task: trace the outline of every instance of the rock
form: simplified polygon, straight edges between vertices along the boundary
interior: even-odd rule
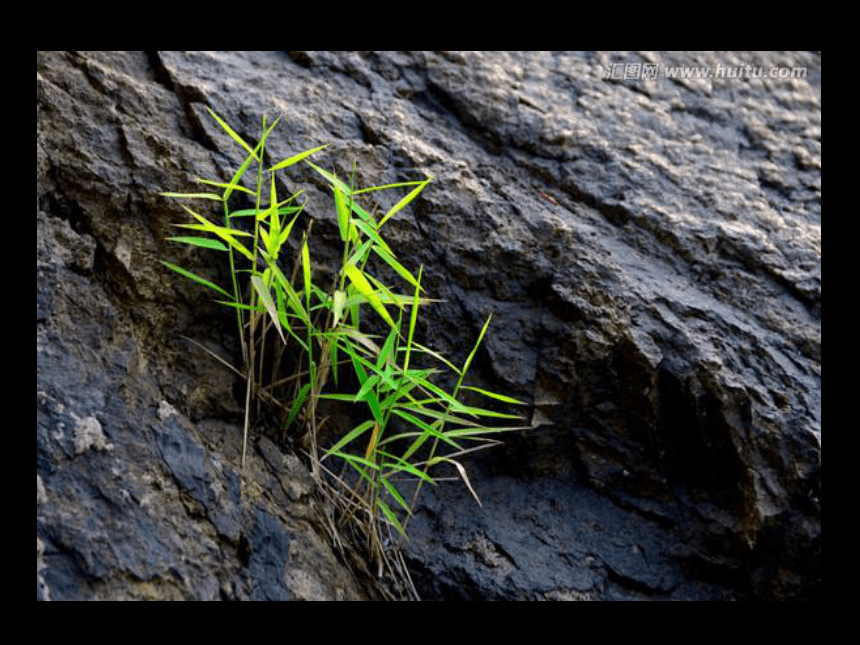
[[[160,267],[163,258],[217,278],[227,273],[208,253],[188,253],[164,241],[180,214],[158,192],[193,188],[193,177],[226,176],[242,159],[205,113],[211,106],[249,140],[255,140],[262,114],[284,116],[267,147],[278,158],[328,142],[324,163],[346,177],[356,160],[359,184],[369,185],[436,176],[419,199],[385,225],[389,241],[410,269],[423,263],[426,287],[444,302],[427,309],[419,332],[427,343],[462,362],[488,313],[495,316],[473,371],[476,384],[521,397],[536,428],[509,437],[504,448],[484,453],[468,464],[482,507],[457,483],[429,488],[411,525],[406,557],[422,598],[575,599],[656,598],[820,598],[821,226],[820,53],[648,53],[601,54],[509,52],[66,53],[37,54],[37,598],[375,598],[374,585],[358,581],[334,554],[317,518],[309,476],[284,446],[257,436],[244,492],[239,473],[242,404],[235,375],[181,337],[189,337],[230,361],[238,356],[231,315]],[[299,169],[284,181],[307,189],[315,256],[336,263],[338,227],[325,187]],[[707,78],[689,72],[689,65],[723,75]],[[778,78],[792,68],[806,70],[803,78]],[[774,78],[755,77],[758,68],[777,71]],[[688,78],[668,78],[687,65]]]

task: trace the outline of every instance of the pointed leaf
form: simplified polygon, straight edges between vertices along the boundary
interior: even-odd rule
[[[307,383],[302,386],[293,402],[289,412],[288,418],[284,427],[285,430],[289,428],[298,414],[307,396],[311,386],[311,383]]]
[[[374,426],[374,420],[369,420],[362,423],[357,426],[338,441],[335,445],[328,449],[322,459],[324,459],[330,455],[342,451],[340,450]]]
[[[306,307],[310,313],[311,280],[311,270],[309,252],[307,240],[305,239],[302,249],[302,269],[304,285],[306,297]]]
[[[392,352],[397,337],[397,333],[396,329],[392,329],[381,350],[377,359],[376,364],[377,371],[378,369],[379,371],[389,358]]]
[[[310,166],[321,175],[329,181],[332,185],[337,187],[343,194],[348,196],[352,194],[350,187],[348,186],[334,174],[308,161],[304,162]]]
[[[381,477],[380,481],[382,484],[396,501],[405,509],[407,513],[411,513],[411,509],[407,503],[399,492],[394,485],[389,482],[387,477]]]
[[[397,183],[381,185],[371,187],[353,191],[353,195],[356,195],[374,191],[389,190],[389,189],[413,186],[424,183],[427,180],[416,180],[412,181],[402,182]]]
[[[212,193],[186,193],[166,192],[162,192],[161,195],[169,198],[190,199],[208,199],[216,201],[222,201],[222,196]]]
[[[188,244],[194,246],[215,250],[223,251],[227,251],[228,249],[225,245],[217,240],[213,240],[209,238],[181,236],[166,238],[171,241]]]
[[[348,238],[349,228],[349,210],[344,200],[343,194],[337,186],[333,186],[334,195],[340,234],[342,241],[346,242]]]
[[[269,169],[270,172],[282,169],[294,164],[317,152],[326,148],[328,144],[299,153],[282,161]]]
[[[216,121],[233,140],[250,153],[253,157],[259,161],[257,154],[248,143],[247,143],[220,117],[210,108],[207,106],[207,110]]]
[[[211,180],[200,178],[196,180],[203,184],[221,188],[232,192],[234,189],[251,195],[255,195],[254,191],[234,183],[230,183],[218,182]],[[229,198],[229,192],[225,197],[218,196],[218,200],[225,200]],[[249,156],[247,159],[248,163],[253,158]],[[235,178],[241,177],[241,173]],[[243,166],[246,170],[247,165]]]
[[[260,301],[264,306],[269,314],[276,328],[284,343],[286,342],[281,326],[277,310],[273,301],[270,290],[262,278],[258,275],[252,275],[251,281],[260,299]]]
[[[351,264],[347,264],[345,268],[347,275],[352,283],[356,288],[367,300],[377,313],[393,328],[395,328],[395,323],[381,302],[368,281],[361,271],[355,266]]]
[[[403,527],[389,507],[381,499],[377,498],[377,505],[391,524],[392,524],[401,536],[405,537],[405,531]]]
[[[387,249],[374,245],[373,248],[374,252],[378,255],[405,280],[417,288],[419,288],[419,284],[415,277],[404,267],[401,265]]]
[[[432,176],[420,184],[404,197],[388,211],[378,223],[377,228],[381,228],[384,223],[412,201],[433,179]]]
[[[254,256],[239,242],[233,238],[234,232],[230,229],[214,225],[203,217],[193,211],[183,204],[183,208],[187,211],[200,222],[204,230],[211,232],[218,236],[226,242],[233,248],[241,253],[253,263],[255,260]]]
[[[161,261],[165,266],[179,274],[206,287],[216,291],[220,293],[228,298],[233,299],[232,295],[220,287],[209,281],[195,274],[180,267],[165,261]]]
[[[459,462],[450,458],[438,457],[431,460],[431,462],[437,460],[444,461],[453,464],[457,469],[466,486],[477,502],[479,506],[482,506],[481,502],[470,482],[465,469]]]
[[[379,377],[376,375],[372,375],[365,380],[360,389],[353,398],[353,402],[358,402],[363,400],[367,397],[371,390],[379,381]]]
[[[471,390],[483,395],[500,401],[517,405],[525,405],[524,403],[513,398],[471,386],[462,386],[462,389]]]
[[[332,307],[333,319],[332,329],[336,329],[344,312],[346,293],[340,290],[336,290],[334,294]]]
[[[299,208],[299,213],[296,213],[293,218],[287,226],[283,228],[278,241],[279,247],[283,246],[283,245],[289,237],[293,226],[301,211],[303,206]]]

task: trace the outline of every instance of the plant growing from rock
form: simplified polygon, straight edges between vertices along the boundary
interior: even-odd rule
[[[260,142],[252,147],[211,109],[209,114],[247,155],[228,182],[200,178],[204,191],[189,193],[164,192],[164,196],[179,199],[192,221],[176,225],[192,234],[170,237],[171,241],[226,254],[232,283],[224,287],[167,261],[163,265],[217,294],[218,302],[234,309],[243,358],[246,386],[242,457],[243,470],[255,400],[280,406],[285,412],[284,428],[303,426],[312,475],[341,509],[340,518],[363,530],[381,572],[384,564],[393,572],[383,544],[389,527],[402,536],[422,485],[436,482],[435,466],[452,465],[468,489],[478,499],[460,459],[464,454],[499,443],[493,437],[513,428],[496,424],[520,417],[463,403],[464,391],[508,404],[519,401],[463,383],[491,320],[487,318],[465,363],[460,368],[414,338],[420,308],[430,303],[421,284],[423,268],[416,275],[404,266],[382,236],[383,225],[417,197],[434,178],[363,188],[348,183],[308,159],[326,147],[322,146],[296,154],[265,168],[265,143],[276,125],[263,119]],[[331,287],[323,288],[317,280],[308,244],[310,226],[303,232],[296,256],[287,258],[283,252],[306,203],[298,203],[302,190],[283,198],[278,195],[276,175],[299,163],[308,164],[331,188],[343,250],[340,268]],[[299,369],[290,378],[290,401],[279,401],[263,382],[266,336],[275,332],[280,356],[287,348],[297,353]],[[365,419],[324,447],[319,444],[318,405],[325,401],[346,402],[364,409]],[[357,197],[376,191],[409,189],[401,199],[378,219],[359,204]],[[184,203],[200,200],[220,203],[224,221],[218,224]],[[401,280],[408,293],[398,293],[371,272],[371,261],[386,267]],[[453,371],[455,386],[449,392],[435,383],[441,370]],[[344,381],[343,366],[350,368],[357,391],[345,393],[336,386]],[[382,321],[384,333],[373,336],[365,316],[371,311]],[[253,200],[253,208],[233,209],[234,196],[242,194]],[[239,183],[253,167],[255,177],[253,190]],[[337,475],[331,465],[339,462],[342,467]]]

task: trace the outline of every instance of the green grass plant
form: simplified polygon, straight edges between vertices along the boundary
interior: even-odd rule
[[[304,438],[312,474],[340,508],[338,525],[351,524],[365,536],[380,569],[392,566],[384,546],[387,537],[404,536],[422,486],[438,481],[437,468],[448,464],[480,503],[461,460],[472,451],[497,444],[497,435],[510,429],[515,415],[465,403],[464,394],[508,405],[520,403],[513,398],[463,384],[490,323],[489,316],[463,365],[459,367],[416,339],[419,311],[433,302],[422,287],[423,266],[415,274],[398,257],[382,236],[383,225],[417,198],[434,177],[364,188],[355,187],[355,168],[349,183],[309,159],[327,147],[314,147],[266,167],[266,143],[276,125],[263,118],[259,142],[252,146],[210,109],[212,118],[247,155],[228,182],[200,178],[203,191],[186,193],[164,192],[165,197],[179,199],[190,220],[177,226],[190,234],[170,237],[170,241],[227,255],[231,283],[223,286],[165,260],[164,266],[214,293],[216,300],[235,311],[237,333],[242,347],[245,384],[245,407],[241,462],[244,471],[253,416],[261,403],[277,405],[285,412],[284,430]],[[303,190],[284,197],[278,194],[278,175],[301,163],[312,169],[331,190],[342,248],[341,263],[331,286],[323,288],[310,253],[310,225],[300,234],[295,230],[307,202],[300,202]],[[289,377],[289,401],[277,400],[275,387],[263,383],[267,334],[274,333],[277,357],[293,351],[296,372]],[[320,406],[329,402],[348,403],[359,423],[320,446]],[[378,191],[405,191],[404,195],[378,218],[360,203]],[[218,223],[186,204],[205,204],[220,203],[223,219]],[[385,283],[371,267],[376,266],[400,280],[403,291]],[[437,384],[446,370],[455,384],[449,392]],[[248,188],[241,181],[252,172],[254,189]],[[287,254],[290,239],[298,239],[297,250]],[[238,197],[245,201],[246,207],[233,209]],[[343,391],[349,382],[356,390]]]

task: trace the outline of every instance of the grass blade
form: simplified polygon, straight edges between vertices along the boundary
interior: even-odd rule
[[[165,197],[181,199],[207,199],[222,202],[222,196],[212,193],[187,193],[163,192],[160,194]]]
[[[226,197],[219,196],[218,199],[223,201],[229,198],[229,195],[235,189],[253,196],[255,193],[249,189],[234,183],[230,183],[218,182],[211,180],[200,178],[196,179],[200,183],[224,189],[225,191],[229,190],[231,192],[227,193]],[[246,161],[249,163],[252,158],[249,156]],[[247,167],[248,166],[244,164],[242,174]],[[237,174],[235,178],[237,181],[241,174]]]
[[[374,309],[392,328],[396,328],[395,323],[383,305],[379,298],[362,272],[354,264],[348,264],[345,268],[347,276],[358,291],[366,298],[368,302]]]
[[[436,457],[430,461],[433,462],[445,462],[450,463],[455,466],[468,489],[478,503],[478,505],[482,507],[480,500],[471,484],[464,467],[456,460],[446,457]]]
[[[471,386],[462,386],[462,389],[470,390],[478,393],[482,395],[499,401],[516,405],[525,405],[525,403],[511,397],[510,397],[492,392],[479,388]]]
[[[378,191],[417,185],[425,182],[425,180],[413,180],[415,181],[410,181],[390,184],[380,185],[358,190],[353,191],[353,195],[357,195],[374,191]]]
[[[309,161],[304,162],[311,167],[326,179],[328,180],[331,185],[337,187],[345,196],[351,196],[352,191],[348,185],[347,185],[334,174],[316,165]]]
[[[213,118],[232,139],[252,155],[255,160],[260,161],[257,154],[252,147],[246,142],[222,119],[210,108],[207,106],[207,110]]]
[[[289,428],[295,419],[299,412],[310,390],[311,384],[306,382],[301,388],[291,406],[289,413],[288,418],[284,427],[285,430]]]
[[[311,285],[312,287],[311,278],[311,271],[309,251],[306,238],[303,244],[301,253],[302,255],[302,270],[306,300],[306,306],[309,313],[310,311]]]
[[[280,322],[277,310],[271,295],[270,289],[259,275],[252,275],[251,281],[260,299],[260,301],[264,306],[269,314],[283,342],[286,343],[286,339],[283,333]]]
[[[405,500],[399,492],[394,485],[389,482],[387,477],[381,477],[380,481],[382,484],[395,500],[405,509],[407,513],[411,513],[409,506]]]
[[[278,163],[269,169],[269,172],[273,172],[287,167],[305,159],[307,157],[329,146],[329,143],[297,154]]]
[[[468,357],[460,374],[460,376],[454,390],[454,397],[456,397],[459,391],[462,381],[466,374],[487,330],[492,318],[492,313],[485,323],[475,343],[471,352]]]
[[[217,292],[232,300],[233,296],[222,288],[207,280],[193,273],[171,263],[165,261],[161,261],[163,265],[185,277]]]
[[[183,208],[193,216],[200,222],[202,229],[215,234],[229,244],[233,248],[238,251],[253,263],[255,260],[254,256],[250,253],[246,247],[232,237],[234,232],[230,229],[214,225],[203,217],[193,211],[183,204]]]
[[[188,244],[194,246],[215,250],[223,251],[227,251],[228,249],[222,242],[208,238],[181,236],[166,238],[171,241]]]
[[[431,175],[428,179],[422,182],[408,194],[404,197],[388,211],[378,223],[377,228],[381,228],[384,223],[417,197],[420,192],[434,179]]]
[[[337,443],[327,450],[322,459],[339,452],[346,446],[373,427],[375,422],[371,419],[360,424],[341,438]]]
[[[334,196],[338,220],[340,234],[342,242],[346,242],[348,238],[349,228],[349,218],[350,214],[345,202],[343,194],[337,186],[333,186]]]
[[[395,528],[401,536],[405,537],[405,532],[404,528],[398,520],[395,515],[383,500],[377,498],[377,505],[383,513],[387,519]]]
[[[403,279],[419,289],[419,284],[415,277],[404,267],[396,260],[389,250],[374,244],[373,250],[383,261],[403,278]]]

